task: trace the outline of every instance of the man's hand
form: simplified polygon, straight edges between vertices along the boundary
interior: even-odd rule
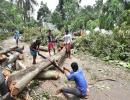
[[[63,66],[64,73],[66,71],[70,72],[70,70],[68,68],[64,67]]]

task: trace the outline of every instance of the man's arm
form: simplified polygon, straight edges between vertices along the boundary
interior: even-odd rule
[[[63,70],[64,68],[64,72],[68,80],[73,80],[74,78],[74,76],[68,68],[64,67]]]
[[[71,72],[70,69],[69,69],[65,67],[62,68],[70,73]]]

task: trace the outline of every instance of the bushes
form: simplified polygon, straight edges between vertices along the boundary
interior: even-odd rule
[[[47,34],[48,36],[47,31],[49,30],[42,27],[41,28],[39,27],[34,27],[30,28],[26,27],[25,29],[24,27],[23,40],[25,42],[31,42],[35,39],[39,38],[41,40],[42,44],[42,45],[46,45],[47,43]],[[60,31],[56,30],[52,30],[52,35],[53,33],[54,37],[58,37],[56,36],[60,37],[61,33]]]
[[[130,59],[130,39],[127,37],[130,37],[130,33],[128,29],[126,31],[126,26],[125,29],[123,27],[119,28],[118,28],[113,31],[114,33],[110,35],[108,34],[102,34],[98,32],[96,32],[90,33],[90,34],[83,37],[78,38],[75,43],[75,47],[80,50],[84,51],[88,51],[94,55],[95,56],[97,56],[104,59],[105,60],[118,60],[129,61]]]
[[[13,36],[13,33],[0,33],[0,41],[4,40],[11,36]]]

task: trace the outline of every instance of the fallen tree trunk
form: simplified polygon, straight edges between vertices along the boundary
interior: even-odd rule
[[[20,47],[17,48],[13,50],[16,51],[20,53],[23,53],[24,47],[24,46]]]
[[[52,63],[52,62],[51,63],[48,59],[48,61],[44,62],[39,65],[40,64],[37,64],[28,68],[29,69],[22,70],[18,73],[15,73],[10,76],[8,80],[8,85],[12,95],[15,96],[19,94],[27,85],[33,78],[37,76],[40,72],[49,67]],[[54,60],[57,61],[57,62],[59,65],[65,56],[65,50],[66,52],[65,48],[63,48],[60,53],[59,53],[52,58],[51,61],[54,61]]]
[[[18,48],[18,46],[15,46],[11,47],[5,50],[0,51],[0,54],[5,54]]]
[[[16,70],[21,70],[26,69],[26,67],[21,61],[17,61],[16,64]]]
[[[7,65],[12,63],[16,61],[18,59],[19,55],[19,53],[17,52],[15,53],[8,58],[8,60],[6,60],[6,61],[2,63],[2,67],[8,66]]]
[[[48,71],[43,71],[38,74],[34,79],[46,80],[53,79],[55,80],[59,78],[60,76],[59,77],[59,72],[57,71],[52,70]]]
[[[43,46],[40,46],[39,49],[41,51],[48,52],[48,48]]]
[[[58,79],[59,77],[59,72],[54,70],[49,70],[51,71],[45,70],[41,72],[33,79],[45,80],[46,79]],[[16,70],[23,70],[27,68],[22,62],[18,61],[16,63]]]

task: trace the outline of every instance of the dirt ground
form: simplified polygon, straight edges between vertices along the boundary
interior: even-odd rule
[[[76,61],[79,65],[81,69],[83,69],[84,72],[86,77],[89,84],[90,95],[88,100],[130,100],[130,71],[120,66],[114,65],[116,64],[111,64],[107,62],[102,61],[99,59],[89,54],[81,54],[79,55],[74,55],[70,58],[72,59],[66,59],[61,67],[65,66],[70,68],[70,64],[74,61]],[[30,89],[30,95],[32,98],[32,100],[85,100],[71,95],[65,96],[62,94],[57,95],[59,96],[55,96],[56,92],[59,88],[64,87],[74,86],[74,83],[72,82],[68,82],[65,76],[66,75],[60,74],[60,78],[57,80],[49,80],[39,81],[37,82],[38,84],[34,86]],[[32,58],[29,51],[29,45],[26,43],[19,42],[21,43],[18,45],[23,46],[23,44],[25,48],[24,51],[24,55],[25,59],[24,59],[23,63],[29,67],[32,66]],[[13,46],[15,43],[15,41],[11,38],[9,38],[9,39],[2,42],[2,46],[5,48]],[[38,56],[37,64],[38,63],[39,65],[41,61],[45,61],[45,60]],[[49,56],[48,53],[42,52],[40,52],[46,56]]]

